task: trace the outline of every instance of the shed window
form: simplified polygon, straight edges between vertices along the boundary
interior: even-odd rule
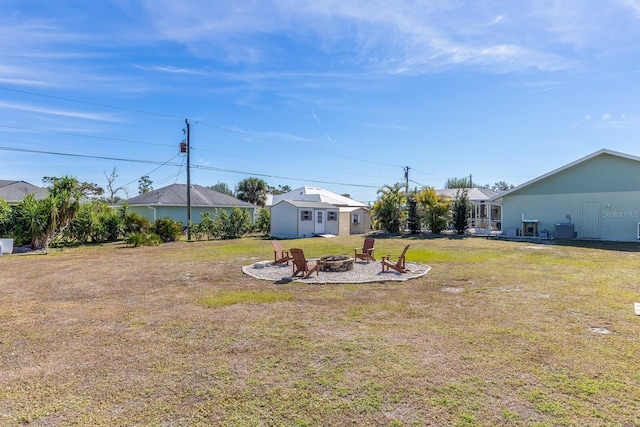
[[[352,222],[355,224],[359,224],[360,222],[360,215],[358,214],[353,214],[352,217]]]
[[[305,210],[301,211],[301,220],[304,221],[311,221],[312,219],[312,211],[308,210]]]
[[[329,211],[328,213],[327,211],[327,221],[336,221],[337,219],[337,212],[333,211]]]

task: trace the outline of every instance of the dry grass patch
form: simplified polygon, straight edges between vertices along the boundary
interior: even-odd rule
[[[549,245],[539,249],[528,244],[480,239],[388,239],[376,239],[376,253],[394,253],[411,242],[407,260],[431,265],[430,275],[408,282],[312,286],[302,283],[274,284],[242,275],[241,266],[272,257],[270,241],[257,239],[217,242],[180,242],[145,248],[128,248],[122,244],[80,247],[36,256],[0,257],[0,424],[5,425],[395,425],[507,425],[640,425],[639,317],[633,314],[633,301],[640,301],[637,246],[591,247]],[[334,239],[302,239],[284,243],[304,248],[307,256],[348,253],[361,244],[361,237],[342,237]]]

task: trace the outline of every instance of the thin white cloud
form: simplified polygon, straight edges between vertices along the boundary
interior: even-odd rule
[[[493,19],[489,25],[496,25],[500,23],[505,19],[504,15],[498,15]]]
[[[10,109],[28,112],[58,116],[85,119],[106,122],[121,122],[121,120],[115,116],[110,114],[89,113],[85,112],[64,110],[60,109],[47,108],[40,106],[31,105],[2,101],[0,101],[0,108]]]
[[[393,2],[327,0],[323,2],[291,0],[252,1],[240,7],[231,2],[213,6],[200,4],[194,8],[167,0],[155,0],[146,4],[156,27],[167,38],[187,44],[194,53],[205,55],[223,51],[230,62],[264,62],[269,57],[288,53],[274,51],[263,35],[285,37],[303,44],[315,44],[314,49],[329,51],[344,50],[343,62],[397,74],[403,73],[414,74],[437,71],[451,67],[464,66],[479,67],[491,72],[507,72],[531,69],[558,70],[576,66],[576,61],[566,54],[564,44],[593,29],[587,8],[578,8],[577,15],[569,16],[570,7],[550,7],[546,0],[544,6],[515,5],[508,1],[476,2],[450,2],[417,0]],[[560,25],[564,18],[568,19],[565,26]],[[558,46],[559,38],[565,41]]]
[[[16,62],[23,53],[25,68],[34,71],[18,76],[0,72],[0,79],[9,79],[27,85],[37,85],[37,79],[31,77],[53,58],[64,59],[98,58],[119,46],[160,46],[164,43],[183,44],[191,55],[216,61],[225,65],[248,64],[251,70],[264,70],[262,75],[280,77],[289,73],[292,79],[307,78],[313,75],[369,75],[376,73],[416,75],[458,69],[497,73],[564,70],[584,67],[583,63],[601,55],[613,55],[631,40],[640,39],[640,27],[629,24],[628,11],[633,10],[635,18],[640,17],[640,0],[617,0],[613,2],[585,2],[581,0],[540,0],[514,3],[510,0],[400,0],[393,2],[378,0],[246,0],[242,2],[176,2],[172,0],[150,0],[137,4],[123,0],[112,3],[122,12],[123,22],[101,23],[100,31],[90,27],[72,26],[73,16],[61,21],[31,19],[16,23],[0,19],[0,55]],[[64,85],[91,80],[91,74],[100,72],[99,67],[68,70],[70,66],[59,60],[48,84]],[[216,68],[201,70],[160,64],[149,65],[139,61],[136,69],[157,71],[167,75],[208,75]],[[300,54],[289,46],[305,53],[302,65],[293,61]],[[126,77],[113,73],[108,77],[115,81]],[[249,71],[252,78],[261,76]]]
[[[196,69],[190,68],[192,69],[186,68],[181,68],[170,66],[149,66],[137,65],[136,68],[143,70],[150,71],[154,71],[171,74],[199,75],[202,76],[208,74],[203,71]]]
[[[585,115],[577,124],[592,127],[597,129],[612,128],[618,128],[636,127],[640,124],[640,120],[638,120],[632,115],[628,113],[623,113],[616,115],[609,113],[603,113],[600,117],[595,119],[592,115]]]

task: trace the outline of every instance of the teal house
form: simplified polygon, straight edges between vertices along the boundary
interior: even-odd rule
[[[130,211],[145,217],[153,222],[156,218],[168,217],[181,222],[187,226],[187,186],[183,184],[173,184],[126,200],[130,207]],[[202,217],[200,213],[209,212],[212,218],[217,210],[225,210],[229,213],[236,207],[248,210],[252,219],[257,206],[228,195],[220,193],[208,188],[192,184],[190,197],[191,205],[191,219],[193,223],[199,223]]]
[[[640,158],[606,149],[602,149],[592,154],[493,197],[490,201],[502,205],[502,234],[506,236],[515,236],[572,239],[591,239],[613,241],[640,241]]]

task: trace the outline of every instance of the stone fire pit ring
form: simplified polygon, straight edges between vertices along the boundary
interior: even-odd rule
[[[354,258],[346,256],[334,255],[330,255],[319,258],[317,262],[318,262],[319,270],[323,272],[344,272],[353,270]]]

